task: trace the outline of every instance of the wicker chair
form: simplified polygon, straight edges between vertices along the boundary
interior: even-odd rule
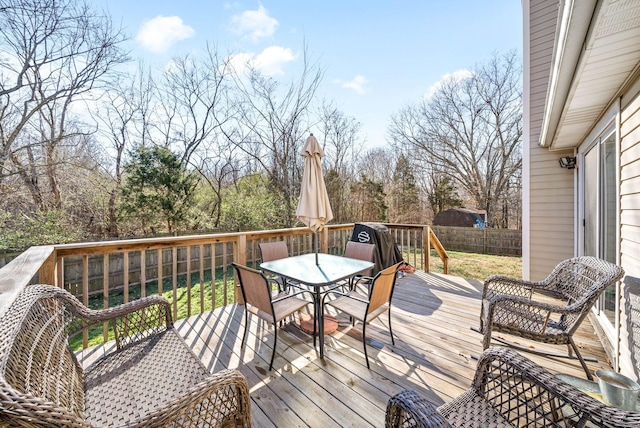
[[[628,428],[640,426],[640,412],[630,412],[608,406],[574,388],[512,349],[501,347],[491,347],[480,356],[472,385],[466,392],[437,408],[414,391],[406,390],[394,395],[388,402],[386,413],[386,428],[413,427],[495,427],[499,426],[514,427],[587,427]]]
[[[0,319],[0,426],[41,427],[88,427],[109,426],[136,427],[251,426],[251,414],[249,390],[245,377],[236,370],[224,370],[212,375],[173,328],[169,303],[161,296],[152,296],[105,310],[92,310],[85,307],[72,295],[60,288],[44,285],[33,285],[25,288]],[[116,350],[107,353],[86,368],[82,368],[68,344],[68,336],[87,327],[100,326],[107,321],[115,336]]]
[[[621,267],[593,257],[576,257],[559,263],[545,280],[538,282],[529,282],[502,276],[491,276],[485,281],[484,285],[480,325],[480,331],[484,334],[483,346],[486,350],[490,345],[493,332],[501,332],[544,343],[568,346],[568,355],[552,354],[557,357],[571,357],[572,350],[580,362],[588,378],[593,379],[584,359],[573,340],[572,336],[604,290],[610,285],[621,279],[625,273]],[[519,350],[544,354],[529,347],[518,347]],[[545,299],[531,300],[534,292],[544,295]]]

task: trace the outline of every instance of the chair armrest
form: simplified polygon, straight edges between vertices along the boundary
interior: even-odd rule
[[[205,381],[201,382],[190,389],[181,397],[175,399],[142,420],[136,420],[130,427],[164,427],[168,426],[179,427],[217,427],[222,426],[251,427],[251,405],[249,388],[246,379],[239,371],[228,369],[210,375]]]
[[[486,278],[484,283],[482,299],[490,298],[494,295],[499,294],[513,295],[530,298],[534,288],[540,283],[525,281],[510,277],[499,275],[494,275]]]
[[[578,426],[619,427],[629,428],[640,426],[640,412],[629,412],[605,405],[563,381],[533,362],[512,349],[501,347],[491,347],[480,356],[472,387],[478,395],[484,397],[504,418],[515,418],[511,422],[518,426]]]
[[[326,305],[325,304],[325,300],[330,294],[352,299],[363,303],[369,303],[369,300],[362,298],[353,295],[353,292],[346,293],[338,291],[327,291],[322,298],[322,306]],[[326,303],[331,303],[330,301]]]
[[[418,427],[452,427],[440,413],[439,413],[435,406],[425,399],[420,397],[415,391],[405,390],[391,397],[388,402],[386,411],[385,424],[385,428]]]
[[[265,277],[269,283],[272,283],[276,285],[279,293],[283,291],[282,285],[284,285],[277,279],[282,277],[276,277],[278,278],[272,277]]]
[[[521,331],[544,335],[547,325],[550,321],[555,322],[557,326],[562,325],[563,331],[568,332],[570,325],[579,319],[582,308],[575,306],[563,306],[530,300],[522,297],[505,295],[497,295],[489,300],[484,300],[482,304],[481,323],[484,327],[485,343],[488,347],[491,333],[491,326],[496,323]],[[567,316],[574,313],[576,316]]]
[[[313,293],[309,290],[299,289],[300,290],[292,293],[283,294],[282,296],[278,295],[276,298],[272,299],[272,303],[273,303],[293,297],[299,295],[305,294],[309,294],[310,295],[312,300],[308,303],[312,303],[314,299],[314,297]]]
[[[74,297],[73,308],[77,316],[88,324],[94,324],[109,321],[114,331],[117,348],[119,349],[129,343],[141,340],[166,329],[172,327],[171,307],[169,302],[164,297],[155,295],[143,298],[103,310],[92,310],[83,306]]]
[[[352,290],[361,282],[369,282],[373,281],[373,277],[369,276],[361,275],[354,275],[356,276],[351,277],[349,281],[350,281],[350,287],[348,287]]]

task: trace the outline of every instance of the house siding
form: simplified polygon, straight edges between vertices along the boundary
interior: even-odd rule
[[[573,155],[573,150],[552,152],[547,148],[538,147],[543,117],[545,100],[547,95],[559,6],[557,0],[532,0],[528,5],[530,22],[528,38],[529,66],[525,83],[530,86],[524,90],[530,95],[526,106],[529,131],[528,138],[524,142],[525,173],[528,177],[529,192],[526,196],[529,209],[524,227],[528,229],[528,237],[523,244],[523,257],[528,257],[528,262],[523,269],[523,277],[532,280],[540,280],[547,276],[559,261],[572,257],[574,253],[574,221],[575,201],[574,178],[577,170],[560,169],[558,161],[561,156]]]
[[[619,363],[621,372],[636,378],[640,377],[640,221],[640,79],[621,97],[620,123],[620,257],[620,262],[626,273],[622,286],[621,300],[620,339],[620,359]]]

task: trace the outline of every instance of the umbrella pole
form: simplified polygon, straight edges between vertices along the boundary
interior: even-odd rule
[[[316,265],[319,265],[318,258],[318,239],[317,232],[314,232],[313,238],[314,238],[315,255],[315,259]]]

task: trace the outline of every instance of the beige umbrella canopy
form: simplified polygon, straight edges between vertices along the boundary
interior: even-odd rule
[[[321,159],[324,154],[316,138],[311,134],[307,139],[301,154],[305,158],[304,163],[304,169],[300,197],[296,213],[297,218],[305,224],[315,233],[321,231],[326,223],[333,219],[333,215],[328,196],[322,172]],[[317,238],[316,240],[316,254],[317,252]]]

